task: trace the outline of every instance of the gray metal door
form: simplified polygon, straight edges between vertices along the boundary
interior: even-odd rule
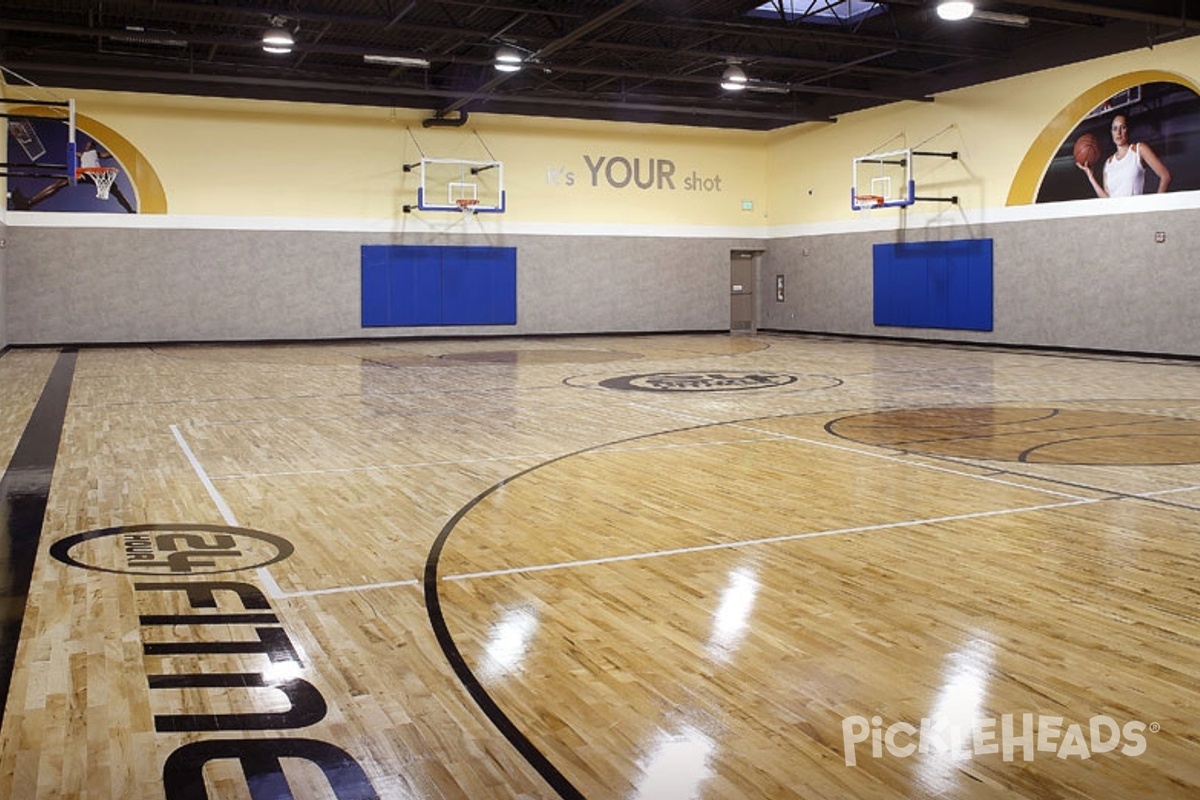
[[[732,251],[730,264],[731,307],[730,329],[732,333],[754,333],[756,329],[756,306],[754,292],[756,276],[756,253],[749,251]]]

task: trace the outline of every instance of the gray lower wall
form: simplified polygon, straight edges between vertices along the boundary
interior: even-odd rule
[[[393,236],[354,233],[7,227],[8,248],[0,253],[0,270],[7,271],[0,311],[4,342],[34,344],[325,339],[384,336],[490,335],[729,330],[729,251],[742,248],[761,250],[758,326],[766,329],[1200,356],[1200,315],[1194,310],[1200,293],[1200,209],[1176,211],[780,238],[767,241],[726,238],[686,238],[507,235],[457,237],[443,234]],[[442,328],[361,328],[360,323],[360,245],[392,243],[515,246],[518,250],[518,325]],[[995,330],[989,333],[873,326],[871,245],[883,242],[984,238],[994,239]],[[785,275],[786,302],[775,302],[775,275]],[[1166,232],[1166,242],[1155,244],[1156,231]]]
[[[760,274],[760,328],[830,333],[1200,356],[1200,314],[1196,310],[1200,289],[1200,209],[1075,218],[774,239]],[[874,326],[872,316],[872,244],[958,239],[992,238],[994,242],[994,329],[992,333]],[[786,298],[784,303],[774,302],[775,275],[785,275]],[[1166,242],[1155,243],[1155,232],[1166,232]]]
[[[405,235],[400,238],[353,233],[51,228],[29,227],[14,231],[9,251],[8,332],[13,344],[330,339],[369,336],[535,334],[729,329],[728,266],[730,249],[743,244],[737,240],[615,237]],[[512,246],[518,248],[518,325],[445,328],[361,328],[360,323],[360,245],[389,243]]]

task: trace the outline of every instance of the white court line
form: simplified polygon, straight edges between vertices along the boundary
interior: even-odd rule
[[[763,437],[714,440],[710,441],[683,442],[664,444],[634,446],[628,442],[621,442],[605,445],[601,445],[583,452],[579,455],[639,452],[661,450],[683,449],[742,444],[749,444],[780,441],[781,437],[773,434]],[[655,434],[648,437],[639,437],[631,442],[646,438],[655,438],[659,434]]]
[[[1195,491],[1200,490],[1200,486],[1189,486],[1170,489],[1159,490],[1130,494],[1129,497],[1150,497]]]
[[[675,409],[661,408],[649,404],[626,400],[624,405],[660,415],[683,420],[694,423],[698,422],[704,425],[733,424],[732,422],[725,422],[705,416]]]
[[[964,514],[803,533],[791,534],[737,541],[582,560],[445,576],[442,580],[453,581],[527,573],[661,557],[792,541],[831,536],[904,528],[922,525],[1040,511],[1101,502],[1110,498],[1089,498],[1060,503]]]
[[[181,433],[176,424],[171,424],[170,429],[179,445],[213,501],[216,505],[220,514],[226,523],[231,526],[240,526],[234,514],[220,493],[216,488]]]
[[[285,598],[293,598],[361,591],[398,587],[416,586],[421,585],[420,579],[410,579],[406,580],[385,582],[369,584],[347,586],[292,592],[280,592],[274,597]]]
[[[570,453],[534,453],[470,459],[402,463],[398,464],[371,465],[359,467],[331,468],[324,469],[245,473],[236,473],[214,476],[212,480],[232,480],[253,478],[332,474],[443,466],[454,466],[467,464],[486,463],[533,459],[554,459]]]
[[[635,448],[635,450],[751,443],[766,441],[796,441],[898,463],[991,482],[1068,498],[1067,502],[992,511],[981,511],[946,517],[933,517],[902,522],[884,523],[799,534],[787,534],[756,539],[670,549],[645,553],[635,553],[595,559],[589,559],[482,572],[472,572],[442,577],[443,581],[466,581],[473,578],[493,577],[600,564],[609,564],[677,555],[809,539],[820,537],[862,533],[874,530],[890,530],[924,525],[1055,509],[1071,506],[1093,504],[1111,498],[1082,498],[1076,495],[1023,485],[1013,482],[912,461],[907,459],[804,438],[734,422],[712,421],[713,425],[726,425],[765,435],[768,439],[739,439],[720,441],[716,443],[684,443]],[[285,593],[264,567],[259,567],[258,574],[268,589],[271,597],[302,597],[421,585],[419,579],[368,584]],[[231,525],[238,524],[232,512],[211,481],[179,430],[178,426],[171,425],[172,432],[224,519]],[[528,455],[482,459],[476,461],[506,461]],[[426,462],[427,465],[447,465],[473,462]],[[1150,494],[1187,491],[1187,489],[1173,489]],[[318,474],[328,471],[356,471],[352,470],[318,470]]]
[[[860,455],[893,461],[909,466],[944,472],[958,476],[982,480],[1050,495],[1073,499],[1086,499],[1079,495],[1024,484],[1002,479],[929,464],[904,458],[796,436],[776,431],[767,430],[738,420],[724,422],[682,412],[675,412],[660,410],[664,414],[708,423],[713,426],[726,425],[766,435],[775,441],[787,440],[820,446]],[[636,407],[652,409],[653,407],[637,403],[628,403]]]
[[[283,592],[281,588],[270,573],[265,567],[258,567],[255,571],[260,580],[267,589],[268,594],[272,599],[291,596]]]
[[[750,425],[730,423],[735,426],[759,433],[770,434],[788,440],[894,462],[907,466],[941,472],[963,477],[991,482],[1045,494],[1078,500],[1089,500],[1082,496],[1029,485],[985,475],[980,475],[914,460],[908,458],[863,450],[828,442],[824,442],[756,428]]]
[[[335,474],[402,469],[532,460],[550,461],[573,455],[585,455],[599,453],[673,449],[784,440],[793,438],[784,434],[762,431],[763,437],[718,440],[701,442],[688,442],[654,445],[633,445],[632,442],[684,431],[667,431],[635,436],[628,440],[590,446],[578,451],[566,451],[555,453],[531,453],[481,458],[418,462],[338,468],[269,472],[239,473],[211,476],[212,481],[256,478]],[[731,424],[715,422],[713,426]]]
[[[192,450],[176,424],[171,424],[170,429],[174,437],[186,456],[194,471],[201,481],[225,522],[231,526],[240,527],[237,519],[223,497],[214,485]],[[255,570],[260,580],[265,586],[270,597],[275,598],[285,596],[280,587],[265,567],[260,567]]]

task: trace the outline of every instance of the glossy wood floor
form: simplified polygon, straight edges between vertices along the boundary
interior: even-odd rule
[[[1197,798],[1200,786],[1200,364],[781,336],[650,336],[90,349],[78,353],[0,737],[0,798],[559,798]],[[59,352],[18,348],[0,356],[0,464],[8,464]]]

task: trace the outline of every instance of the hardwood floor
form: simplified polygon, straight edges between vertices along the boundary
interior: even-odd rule
[[[0,797],[23,798],[805,798],[1192,798],[1200,794],[1200,365],[1194,362],[768,335],[741,338],[718,334],[81,349],[77,356],[0,735]],[[59,352],[16,348],[0,357],[0,464],[8,464],[23,436]]]

